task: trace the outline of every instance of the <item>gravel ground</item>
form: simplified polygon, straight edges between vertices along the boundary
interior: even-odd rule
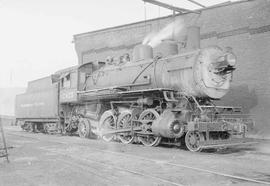
[[[206,151],[199,153],[194,153],[174,147],[158,146],[160,147],[147,147],[140,145],[126,145],[115,142],[107,143],[100,140],[94,140],[84,139],[74,136],[49,135],[28,133],[24,132],[18,127],[5,127],[5,134],[9,149],[9,153],[10,163],[7,163],[4,158],[0,158],[0,186],[27,185],[71,186],[76,185],[121,185],[125,186],[132,185],[157,185],[161,186],[166,185],[229,185],[270,185],[270,141],[264,141],[260,140],[258,144],[245,147],[235,147],[220,151]]]

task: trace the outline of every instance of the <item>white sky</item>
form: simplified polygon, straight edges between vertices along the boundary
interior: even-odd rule
[[[171,14],[171,11],[148,4],[145,5],[141,0],[0,0],[0,87],[26,87],[28,81],[43,77],[51,74],[60,69],[68,67],[77,64],[77,57],[75,51],[74,46],[71,42],[74,34],[86,32],[95,30],[144,20],[144,7],[146,7],[147,19],[158,17],[160,11],[160,16]],[[198,7],[187,1],[183,0],[162,0],[162,2],[168,3],[180,7],[193,9]],[[209,5],[223,2],[227,0],[196,0],[202,4]]]

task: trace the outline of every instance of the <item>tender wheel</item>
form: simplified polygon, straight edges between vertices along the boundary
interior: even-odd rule
[[[49,127],[47,123],[45,123],[44,126],[44,133],[49,134],[50,132],[49,131]]]
[[[78,129],[79,136],[82,138],[90,138],[92,137],[91,124],[89,120],[85,118],[81,118],[79,122]]]
[[[101,135],[102,139],[108,142],[113,140],[115,135],[116,134],[102,134],[105,133],[107,131],[111,131],[115,129],[116,127],[116,119],[114,114],[113,111],[109,110],[105,112],[104,112],[102,116],[101,115],[100,123],[99,123]]]
[[[147,133],[152,133],[152,129],[151,128],[153,121],[157,119],[159,116],[158,112],[157,112],[153,109],[148,109],[144,111],[140,114],[139,120],[144,120],[148,122],[142,122],[142,128],[143,128],[142,132]],[[161,139],[161,137],[152,135],[153,134],[148,134],[150,135],[140,136],[138,138],[140,142],[142,142],[143,145],[148,146],[156,146],[160,143]]]
[[[23,131],[30,132],[31,128],[30,130],[30,124],[26,122],[24,122],[21,126],[21,129],[22,127]]]
[[[200,145],[199,146],[199,142],[203,140],[199,132],[189,131],[188,131],[185,136],[185,142],[186,146],[190,151],[195,152],[200,152],[202,149]]]
[[[25,131],[33,133],[35,132],[35,124],[33,123],[28,122],[30,123],[26,123],[26,126]]]
[[[126,110],[122,112],[121,113],[119,116],[117,127],[118,125],[119,129],[131,128],[131,118],[132,114],[130,110]],[[131,134],[129,133],[131,132],[125,132],[127,133],[119,134],[118,137],[122,143],[127,144],[129,144],[133,142],[135,138],[135,136]]]

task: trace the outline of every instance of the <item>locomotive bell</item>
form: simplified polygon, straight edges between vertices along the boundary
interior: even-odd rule
[[[154,51],[154,56],[156,56],[160,54],[163,56],[161,57],[166,57],[172,55],[174,55],[178,54],[178,46],[176,42],[171,40],[163,40],[160,44],[153,49]]]
[[[133,61],[135,62],[143,60],[152,59],[153,57],[153,50],[151,46],[147,45],[140,44],[140,45],[135,46],[133,50]]]

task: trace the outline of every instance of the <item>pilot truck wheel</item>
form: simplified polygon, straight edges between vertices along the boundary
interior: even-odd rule
[[[201,145],[200,147],[200,142],[203,141],[203,136],[199,132],[193,131],[188,131],[185,136],[185,141],[186,147],[187,147],[189,151],[196,152],[200,152],[202,149]]]

